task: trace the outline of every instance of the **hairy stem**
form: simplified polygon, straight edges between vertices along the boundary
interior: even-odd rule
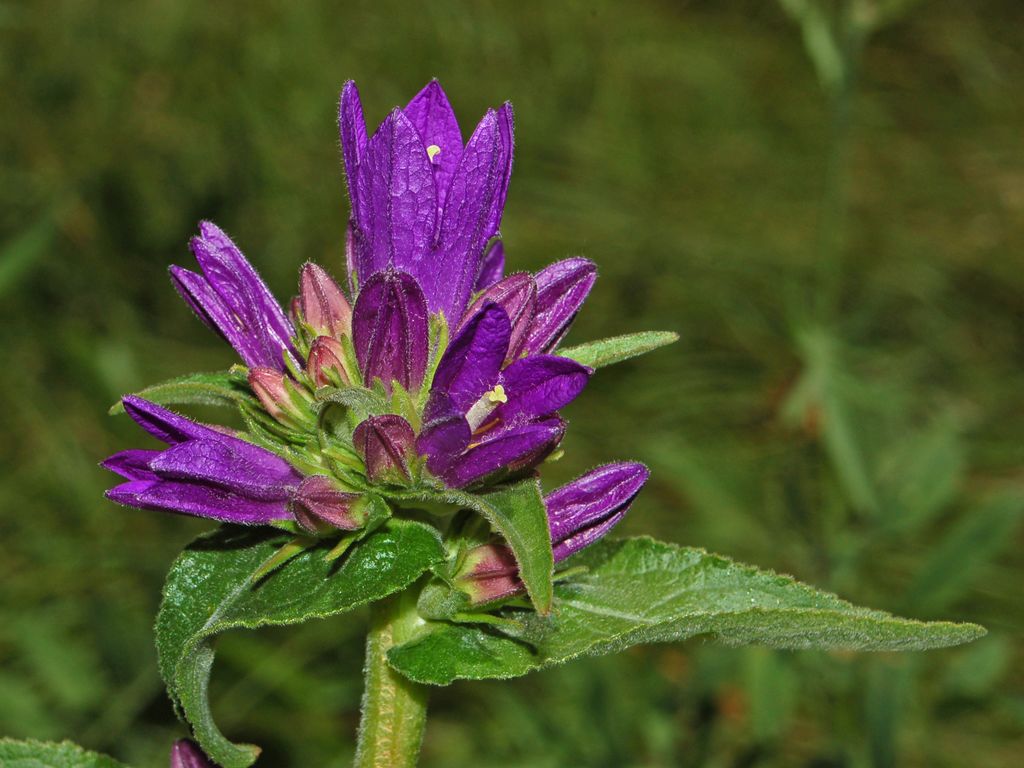
[[[373,608],[370,632],[367,639],[364,673],[365,685],[355,764],[356,768],[410,768],[416,765],[425,727],[428,692],[427,687],[410,681],[398,674],[388,665],[386,655],[389,648],[409,640],[422,622],[415,609],[415,590],[406,590],[400,594],[379,602]]]

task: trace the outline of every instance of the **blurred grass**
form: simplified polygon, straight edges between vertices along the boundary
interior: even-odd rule
[[[700,545],[838,590],[849,599],[922,617],[950,616],[984,623],[993,633],[972,647],[912,657],[785,654],[700,644],[645,649],[507,683],[460,684],[437,694],[424,753],[424,765],[566,766],[1016,766],[1024,739],[1020,527],[1024,506],[1024,100],[1023,6],[1016,2],[919,2],[867,40],[850,107],[846,220],[836,253],[824,254],[831,109],[795,25],[779,6],[757,2],[518,3],[276,2],[202,4],[189,0],[0,2],[0,204],[0,347],[5,351],[0,482],[0,734],[76,740],[142,766],[162,764],[177,726],[157,676],[149,635],[164,571],[181,546],[206,526],[199,522],[115,508],[100,496],[112,480],[95,466],[100,458],[141,438],[128,422],[104,415],[119,394],[182,372],[228,366],[232,352],[194,321],[167,283],[166,265],[189,260],[185,245],[199,218],[212,218],[232,233],[281,298],[291,295],[300,262],[313,258],[339,272],[346,209],[333,116],[341,82],[358,79],[371,123],[437,75],[452,97],[466,134],[485,107],[511,98],[518,116],[516,169],[503,229],[513,268],[532,268],[576,252],[598,261],[602,277],[570,341],[652,328],[679,331],[679,345],[604,371],[573,407],[566,457],[548,472],[550,486],[610,457],[648,461],[655,476],[622,529]],[[302,628],[226,637],[214,681],[215,709],[229,735],[266,745],[265,765],[343,766],[350,756],[358,713],[361,616]],[[819,312],[821,290],[836,291],[829,313]]]

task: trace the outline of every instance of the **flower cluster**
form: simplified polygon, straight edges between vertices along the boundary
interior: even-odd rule
[[[190,246],[200,271],[171,267],[172,282],[196,315],[232,345],[243,362],[231,373],[246,432],[198,424],[138,395],[123,398],[124,409],[140,426],[169,446],[163,450],[125,450],[103,464],[127,481],[107,492],[112,500],[135,507],[173,511],[232,523],[279,525],[316,535],[363,529],[373,522],[368,497],[396,500],[421,487],[477,491],[532,472],[557,449],[567,426],[557,412],[580,394],[594,371],[556,351],[596,280],[596,267],[584,258],[568,258],[535,273],[505,274],[504,251],[499,231],[513,160],[513,118],[510,104],[486,112],[465,144],[455,115],[440,84],[431,81],[404,109],[395,108],[369,137],[356,85],[348,82],[341,93],[339,122],[351,213],[346,239],[347,291],[319,266],[308,262],[301,270],[298,295],[286,313],[233,241],[215,225],[205,221]],[[648,476],[642,464],[622,463],[600,467],[545,497],[556,562],[599,538],[619,521]],[[514,562],[502,544],[487,542],[468,554],[459,574],[475,602],[485,602],[520,590]]]

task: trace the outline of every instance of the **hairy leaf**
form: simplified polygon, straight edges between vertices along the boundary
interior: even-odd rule
[[[68,741],[58,743],[24,740],[0,739],[0,765],[4,768],[126,768],[125,765],[107,756],[86,750]]]
[[[135,394],[147,400],[162,405],[184,405],[193,404],[202,405],[235,406],[242,402],[255,402],[243,378],[230,371],[187,374],[143,389]],[[109,408],[110,415],[116,415],[124,412],[123,402],[119,401]]]
[[[701,634],[731,645],[756,644],[789,649],[920,650],[964,643],[985,634],[977,625],[940,622],[924,623],[862,608],[783,576],[733,562],[699,549],[681,547],[644,538],[624,540],[599,542],[568,561],[566,565],[586,567],[584,574],[556,585],[554,608],[549,618],[506,609],[501,616],[513,622],[514,631],[500,632],[489,626],[437,622],[432,631],[389,652],[392,667],[416,682],[444,685],[458,679],[510,678],[582,656],[612,653],[639,643],[679,641]]]
[[[649,331],[612,337],[575,346],[557,350],[557,354],[593,368],[599,368],[626,360],[641,355],[677,341],[679,337],[675,332]]]
[[[167,579],[156,625],[156,640],[160,670],[171,697],[191,725],[197,739],[207,754],[225,768],[242,768],[253,763],[259,753],[259,747],[233,744],[221,734],[214,722],[206,695],[214,656],[211,639],[227,629],[292,624],[335,615],[382,598],[408,586],[445,555],[435,529],[417,522],[392,520],[351,549],[340,561],[326,561],[327,546],[311,548],[296,556],[254,584],[252,575],[289,540],[289,536],[229,526],[193,542],[173,565]]]

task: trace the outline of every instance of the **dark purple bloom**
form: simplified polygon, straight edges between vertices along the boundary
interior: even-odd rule
[[[599,467],[551,493],[545,498],[554,551],[555,562],[559,562],[602,537],[622,519],[650,475],[645,465],[634,462],[616,462]]]
[[[549,494],[545,498],[555,562],[560,562],[607,534],[624,516],[647,479],[650,472],[641,464],[633,462],[620,462],[601,466]],[[490,543],[473,548],[465,556],[456,579],[458,587],[468,593],[475,604],[486,603],[521,592],[524,588],[518,576],[518,566],[510,549],[502,543]]]
[[[284,356],[289,355],[296,359],[291,340],[295,333],[291,323],[256,271],[226,234],[211,222],[201,222],[200,236],[192,239],[190,246],[202,270],[202,275],[174,265],[169,269],[173,284],[198,317],[220,334],[234,347],[247,366],[263,366],[285,371]]]
[[[394,109],[368,140],[357,87],[351,81],[343,88],[339,112],[339,125],[352,209],[352,221],[349,254],[350,284],[361,287],[376,273],[390,267],[410,273],[421,286],[430,312],[443,312],[452,325],[460,318],[480,275],[485,246],[498,231],[511,172],[514,139],[511,107],[507,103],[497,111],[488,110],[465,146],[454,112],[441,86],[435,81],[428,84],[404,109]]]
[[[302,480],[292,498],[290,509],[297,523],[307,530],[315,533],[327,528],[346,530],[356,530],[362,526],[365,517],[358,508],[356,502],[360,499],[360,495],[344,491],[334,479],[321,475],[311,475]]]
[[[544,458],[558,444],[564,432],[564,423],[554,413],[579,395],[593,371],[575,361],[551,355],[536,355],[520,359],[502,370],[512,336],[512,326],[506,312],[498,303],[486,302],[455,336],[437,367],[417,447],[427,458],[427,468],[453,487],[465,486],[501,468],[520,469]]]
[[[115,502],[139,508],[165,510],[241,524],[263,524],[289,519],[288,502],[303,477],[284,459],[251,443],[199,424],[136,396],[126,396],[123,401],[126,412],[150,434],[168,444],[165,450],[128,450],[114,455],[102,463],[104,467],[128,480],[105,494]]]
[[[208,760],[196,743],[188,739],[180,739],[173,745],[170,756],[170,768],[214,768],[214,764]]]
[[[535,275],[537,293],[535,317],[523,348],[526,353],[552,351],[565,336],[596,280],[596,266],[590,260],[580,257],[574,257],[554,263]]]
[[[412,428],[403,417],[393,414],[384,414],[377,416],[372,416],[360,423],[356,428],[353,435],[355,449],[364,460],[368,479],[375,483],[408,483],[412,478],[409,463],[415,453],[415,436]]]
[[[364,382],[368,387],[378,378],[389,391],[393,380],[409,391],[416,389],[423,383],[428,353],[428,330],[427,309],[422,292],[414,277],[390,268],[372,275],[359,292],[353,315],[353,342]]]

